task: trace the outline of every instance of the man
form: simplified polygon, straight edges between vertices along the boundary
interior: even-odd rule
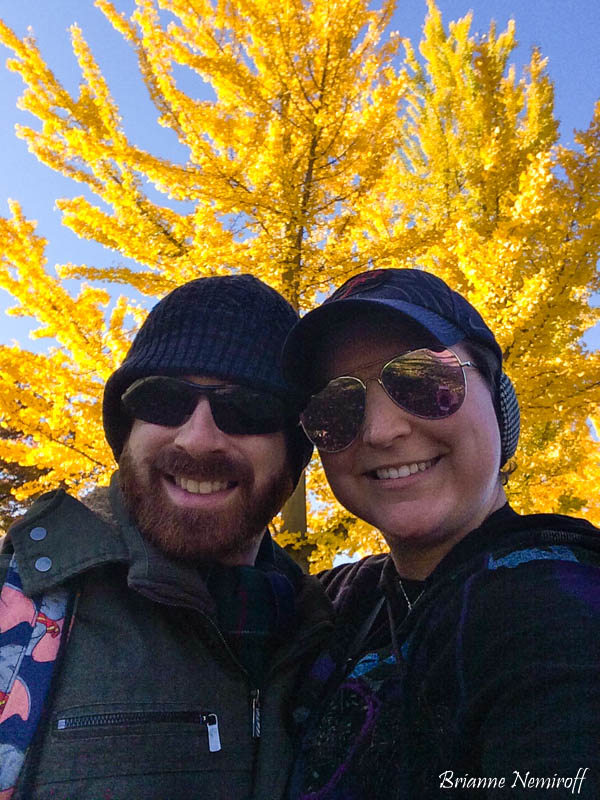
[[[316,582],[307,576],[272,542],[265,528],[291,493],[312,449],[302,433],[280,370],[279,355],[284,338],[296,321],[296,313],[277,292],[249,275],[197,279],[176,289],[151,311],[120,368],[107,381],[104,396],[104,429],[120,467],[107,491],[97,490],[81,503],[61,490],[43,496],[10,531],[2,558],[3,576],[9,570],[1,599],[12,617],[0,633],[0,680],[8,665],[18,676],[6,690],[4,715],[0,718],[0,796],[20,800],[154,800],[207,798],[273,800],[283,794],[291,757],[285,706],[300,665],[311,659],[331,626],[329,602]],[[27,627],[32,637],[18,655],[10,636]],[[44,713],[35,695],[45,691]],[[18,611],[36,604],[33,616]]]

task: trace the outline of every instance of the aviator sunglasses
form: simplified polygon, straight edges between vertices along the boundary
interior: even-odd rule
[[[290,417],[285,414],[283,401],[273,394],[243,386],[231,385],[201,385],[178,378],[166,376],[151,376],[137,380],[123,393],[121,400],[123,407],[130,416],[156,425],[175,427],[182,425],[193,413],[201,396],[208,399],[215,424],[223,433],[253,435],[271,433],[283,430]]]
[[[420,349],[404,353],[392,359],[383,366],[378,377],[368,380],[377,380],[391,400],[406,412],[423,419],[438,420],[451,416],[461,407],[466,395],[466,379],[464,368],[476,366],[470,361],[461,362],[456,353],[447,349],[438,352],[427,349]],[[339,376],[328,382],[325,387],[311,397],[301,416],[301,423],[308,438],[321,452],[336,453],[349,447],[358,436],[363,422],[366,403],[366,383],[356,376]]]

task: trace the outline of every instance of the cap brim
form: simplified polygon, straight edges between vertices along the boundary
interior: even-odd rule
[[[419,324],[445,346],[453,345],[465,338],[465,333],[460,328],[434,312],[417,305],[402,300],[366,298],[349,298],[327,303],[305,314],[289,333],[284,344],[282,359],[284,375],[291,386],[305,385],[309,366],[313,363],[315,347],[320,343],[334,324],[351,319],[356,311],[367,309],[386,309]]]

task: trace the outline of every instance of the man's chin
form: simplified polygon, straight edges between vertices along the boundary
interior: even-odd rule
[[[126,447],[120,462],[119,477],[126,507],[145,538],[170,558],[181,560],[207,561],[253,564],[259,543],[267,525],[279,511],[290,492],[291,479],[287,469],[276,475],[260,490],[252,489],[252,480],[238,484],[231,490],[226,490],[227,497],[202,500],[189,493],[185,503],[179,502],[182,490],[172,484],[168,488],[156,473],[134,464]]]
[[[245,528],[241,509],[233,509],[213,511],[191,507],[185,508],[175,507],[167,501],[163,504],[158,516],[142,512],[136,516],[140,530],[148,540],[164,553],[174,559],[190,559],[196,561],[227,561],[240,559],[250,552],[255,553],[257,539],[261,539],[264,528],[259,531],[250,531]]]

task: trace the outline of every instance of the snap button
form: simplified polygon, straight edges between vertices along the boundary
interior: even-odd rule
[[[44,539],[47,535],[47,530],[43,527],[34,527],[30,532],[30,538],[35,541],[40,541]]]
[[[35,565],[36,570],[41,572],[45,572],[51,569],[52,565],[52,560],[48,557],[41,557],[36,560]]]

